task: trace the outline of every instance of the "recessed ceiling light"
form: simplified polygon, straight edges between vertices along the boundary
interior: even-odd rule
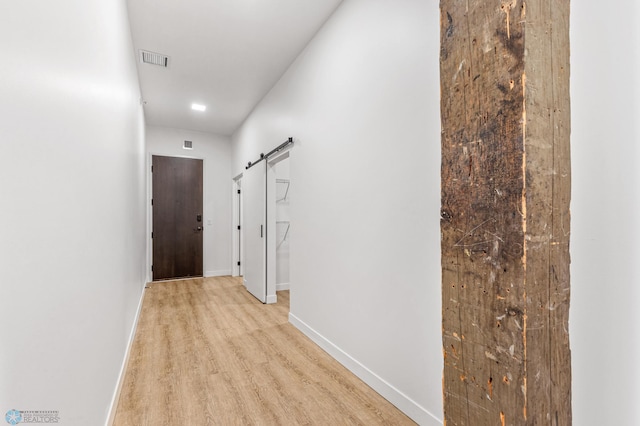
[[[206,106],[204,105],[193,103],[191,106],[192,109],[198,111],[204,111],[206,110]]]

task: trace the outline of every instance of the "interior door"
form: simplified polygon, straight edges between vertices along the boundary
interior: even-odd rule
[[[153,280],[159,280],[203,276],[203,160],[160,156],[152,156],[152,205],[153,229],[152,233],[153,253]]]
[[[244,285],[250,293],[262,302],[266,303],[266,181],[266,160],[248,169],[243,173],[242,184],[242,204],[243,223],[242,228],[244,257],[243,270]]]

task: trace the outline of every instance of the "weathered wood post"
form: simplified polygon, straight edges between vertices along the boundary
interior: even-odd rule
[[[441,203],[444,375],[444,412],[446,425],[571,425],[571,369],[568,330],[569,296],[570,107],[569,98],[569,0],[441,0],[441,94],[442,138]]]

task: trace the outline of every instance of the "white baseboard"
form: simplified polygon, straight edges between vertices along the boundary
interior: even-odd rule
[[[290,284],[288,283],[277,283],[276,286],[276,291],[279,291],[290,290]]]
[[[266,302],[266,304],[272,304],[277,303],[277,295],[267,295]]]
[[[128,364],[132,346],[134,340],[143,303],[143,302],[148,284],[146,284],[143,289],[137,309],[127,345],[125,354],[118,378],[117,385],[111,403],[107,419],[106,426],[112,426],[114,422],[118,403],[121,392],[124,382],[124,378]]]
[[[344,366],[367,384],[382,396],[420,425],[425,426],[442,426],[442,422],[434,415],[363,365],[330,341],[318,333],[301,320],[290,312],[288,321]]]
[[[216,270],[212,271],[206,271],[204,275],[204,277],[213,277],[224,276],[228,276],[232,275],[232,271],[230,270]]]

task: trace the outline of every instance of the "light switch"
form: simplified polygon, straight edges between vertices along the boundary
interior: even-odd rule
[[[211,219],[210,218],[207,222],[207,225],[212,226],[212,224],[213,224]]]

